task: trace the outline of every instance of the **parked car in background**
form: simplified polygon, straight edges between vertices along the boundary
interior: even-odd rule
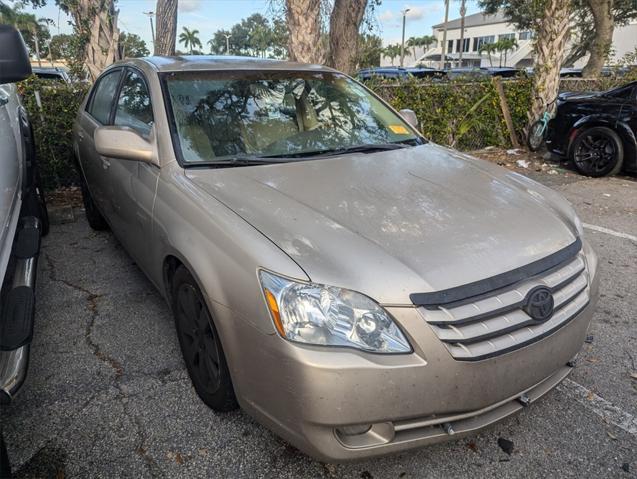
[[[33,135],[26,112],[21,105],[15,83],[28,77],[31,72],[26,46],[17,30],[7,25],[0,25],[0,192],[0,280],[2,284],[0,294],[0,406],[11,402],[25,380],[29,358],[29,349],[34,326],[35,282],[41,235],[45,234],[48,227],[48,218],[43,194],[38,183]],[[9,477],[10,471],[3,437],[0,437],[0,476]]]
[[[529,405],[557,385],[572,369],[572,360],[583,344],[598,294],[597,256],[583,237],[583,227],[569,203],[556,192],[508,170],[426,141],[417,131],[413,111],[396,112],[365,87],[328,67],[250,58],[188,56],[124,60],[108,68],[100,75],[79,111],[74,128],[74,149],[80,164],[86,215],[92,228],[110,228],[171,306],[184,360],[197,393],[207,405],[220,412],[239,406],[304,452],[325,461],[343,461],[396,452],[470,434]]]
[[[446,75],[446,71],[427,67],[409,67],[405,69],[408,74],[416,78],[423,79],[436,79],[440,80],[445,79]]]
[[[513,78],[522,75],[526,76],[526,70],[509,67],[486,67],[485,70],[492,76],[496,76],[504,78]]]
[[[637,81],[605,92],[583,93],[563,93],[558,96],[555,117],[550,121],[546,139],[547,149],[556,155],[570,159],[575,168],[584,175],[596,177],[618,174],[622,169],[628,172],[637,172]]]
[[[60,82],[65,83],[71,83],[71,79],[66,70],[58,67],[33,67],[32,69],[33,73],[39,78],[44,80],[48,80]]]
[[[582,76],[582,69],[580,68],[562,68],[560,71],[560,77],[563,78],[581,78]]]
[[[489,72],[486,68],[468,67],[463,67],[459,68],[451,68],[446,70],[446,78],[450,80],[482,80],[490,76]]]
[[[369,80],[374,78],[381,79],[406,79],[409,75],[406,69],[401,67],[376,67],[374,68],[363,69],[357,72],[356,77],[357,79],[362,81]]]
[[[443,70],[438,70],[433,68],[423,67],[379,67],[360,70],[356,75],[356,78],[362,81],[368,80],[373,78],[386,79],[391,79],[404,80],[410,78],[427,79],[443,79],[446,74]]]

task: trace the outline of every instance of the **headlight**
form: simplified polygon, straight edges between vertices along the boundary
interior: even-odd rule
[[[411,353],[411,347],[401,331],[386,311],[371,299],[359,293],[345,289],[310,283],[297,282],[265,271],[260,271],[259,275],[267,305],[276,328],[281,336],[292,341],[316,345],[350,347],[377,353]]]

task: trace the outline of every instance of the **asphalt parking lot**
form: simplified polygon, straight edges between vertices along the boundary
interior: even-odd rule
[[[51,233],[44,241],[39,268],[36,328],[28,381],[13,405],[3,410],[2,422],[17,477],[306,477],[347,478],[474,477],[637,477],[637,188],[635,178],[588,179],[572,174],[531,174],[562,192],[575,206],[586,225],[586,235],[597,250],[602,270],[600,303],[575,371],[563,384],[529,408],[473,437],[385,458],[344,465],[326,465],[307,458],[240,411],[222,415],[213,413],[196,396],[185,371],[168,306],[109,232],[92,232],[78,209],[66,221],[52,226]],[[514,443],[509,455],[498,444],[499,437]]]

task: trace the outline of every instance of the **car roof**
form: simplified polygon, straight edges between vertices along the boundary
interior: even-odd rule
[[[336,71],[323,65],[299,63],[289,61],[238,56],[190,55],[183,56],[157,56],[127,59],[116,63],[115,65],[145,63],[157,71],[162,72],[189,71],[232,70],[283,70],[324,71]]]

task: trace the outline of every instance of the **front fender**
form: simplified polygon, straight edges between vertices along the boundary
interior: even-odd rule
[[[176,165],[164,168],[158,186],[154,212],[154,236],[156,243],[151,276],[162,292],[167,292],[169,287],[164,278],[164,263],[167,257],[173,256],[186,266],[197,281],[215,319],[228,318],[228,314],[214,314],[218,310],[230,310],[233,318],[225,324],[217,324],[221,336],[232,333],[233,328],[232,321],[246,321],[266,335],[276,333],[264,303],[257,273],[259,268],[270,269],[291,277],[309,280],[303,270],[288,256],[265,236],[228,207],[200,189],[184,174],[184,170]]]

